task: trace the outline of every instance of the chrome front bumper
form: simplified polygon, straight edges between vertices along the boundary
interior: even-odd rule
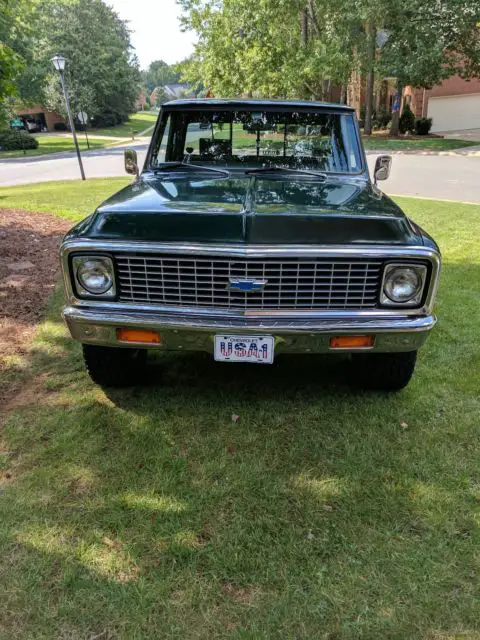
[[[365,335],[374,336],[374,346],[364,350],[379,352],[398,352],[415,350],[422,346],[436,322],[435,316],[374,317],[309,319],[305,318],[268,318],[258,319],[223,317],[219,318],[187,315],[149,313],[138,311],[123,312],[118,310],[90,309],[66,306],[62,314],[73,338],[83,343],[111,346],[152,348],[166,350],[205,351],[213,353],[214,335],[224,333],[228,335],[274,335],[276,354],[287,353],[331,353],[330,338],[342,335]],[[116,328],[138,328],[156,330],[161,334],[161,344],[147,344],[123,343],[116,339]]]

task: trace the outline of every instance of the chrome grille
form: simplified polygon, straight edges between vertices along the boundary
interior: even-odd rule
[[[312,258],[247,258],[143,254],[116,254],[116,258],[120,300],[127,302],[150,304],[213,308],[218,307],[236,310],[255,309],[268,310],[289,309],[297,310],[373,308],[377,305],[382,265],[382,260],[364,260]],[[229,287],[230,279],[255,279],[267,281],[262,291],[244,293]]]

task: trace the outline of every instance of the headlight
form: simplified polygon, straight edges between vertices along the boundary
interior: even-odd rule
[[[381,297],[380,302],[385,305],[399,305],[414,306],[419,304],[422,298],[426,280],[427,268],[425,265],[402,264],[388,264],[385,268]]]
[[[72,261],[72,267],[77,289],[79,295],[88,297],[95,296],[107,297],[110,298],[115,296],[114,276],[114,272],[112,260],[108,257],[98,256],[75,256]]]

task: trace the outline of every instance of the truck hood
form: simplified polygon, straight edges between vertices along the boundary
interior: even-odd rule
[[[364,179],[345,179],[333,178],[323,181],[293,176],[255,177],[242,175],[238,177],[205,178],[143,177],[139,182],[129,185],[102,204],[88,222],[77,229],[77,235],[98,239],[130,241],[242,243],[271,244],[326,244],[371,243],[409,245],[422,244],[421,235],[395,203]]]

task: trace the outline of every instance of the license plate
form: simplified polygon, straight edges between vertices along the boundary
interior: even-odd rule
[[[215,335],[214,359],[218,361],[244,362],[261,363],[269,364],[273,362],[274,352],[274,336],[259,336]]]

